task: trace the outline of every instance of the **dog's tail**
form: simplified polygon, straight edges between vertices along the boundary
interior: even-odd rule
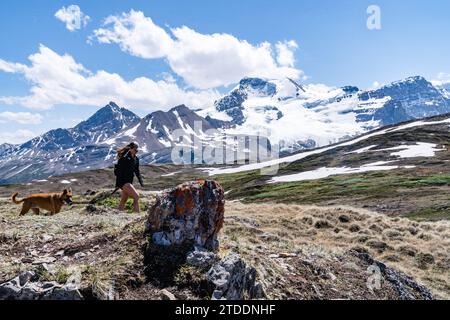
[[[17,192],[13,194],[12,197],[12,202],[16,204],[19,204],[23,202],[25,200],[23,199],[19,201],[15,198],[19,195],[18,194]]]

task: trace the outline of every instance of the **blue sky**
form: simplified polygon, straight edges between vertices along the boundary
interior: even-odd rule
[[[450,74],[450,44],[448,33],[450,29],[450,2],[445,0],[420,1],[416,0],[367,0],[271,1],[266,0],[226,1],[212,0],[182,1],[36,1],[6,1],[0,1],[0,41],[0,143],[7,141],[17,143],[56,127],[71,127],[111,100],[118,101],[142,116],[156,109],[166,109],[180,101],[194,107],[203,107],[213,102],[214,98],[230,89],[243,74],[270,76],[288,75],[297,77],[305,83],[321,83],[331,86],[355,85],[365,89],[377,82],[381,84],[420,74],[431,80]],[[77,4],[84,15],[90,16],[87,22],[71,32],[62,20],[55,17],[56,11]],[[367,17],[366,8],[373,3],[381,8],[381,30],[369,30],[366,25]],[[125,28],[131,24],[141,30],[121,33],[113,27]],[[153,47],[143,35],[155,33]],[[103,25],[107,16],[115,16],[115,21]],[[287,55],[282,57],[278,50],[278,43]],[[199,48],[204,44],[209,49],[203,54]],[[270,48],[261,48],[262,43],[270,43]],[[29,55],[35,55],[35,63],[29,60]],[[235,55],[243,55],[242,61]]]

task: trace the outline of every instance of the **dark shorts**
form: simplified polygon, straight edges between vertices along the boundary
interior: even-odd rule
[[[129,181],[131,180],[117,180],[116,183],[116,188],[124,189],[123,188],[123,186],[128,183],[132,184],[133,182],[133,180]]]

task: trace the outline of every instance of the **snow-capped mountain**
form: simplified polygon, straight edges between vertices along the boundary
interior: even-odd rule
[[[183,104],[166,112],[162,111],[153,112],[142,119],[127,109],[118,107],[113,101],[86,120],[71,129],[58,129],[52,130],[21,145],[2,145],[0,156],[1,183],[19,182],[34,179],[41,179],[49,176],[110,166],[114,163],[117,148],[125,145],[132,141],[137,142],[140,146],[140,157],[143,163],[160,162],[170,162],[172,146],[192,143],[193,139],[205,140],[213,138],[206,135],[204,131],[215,128],[208,122]],[[177,141],[174,133],[183,138]]]
[[[450,102],[443,92],[422,77],[413,77],[392,83],[376,90],[362,91],[355,87],[331,88],[321,85],[310,85],[303,87],[290,79],[271,81],[255,78],[244,78],[232,92],[215,103],[214,107],[198,112],[208,120],[217,119],[215,124],[221,126],[226,133],[252,134],[256,132],[267,133],[272,143],[279,143],[283,150],[294,151],[327,145],[384,126],[414,119],[433,116],[450,112]]]
[[[206,120],[184,105],[179,105],[166,112],[162,111],[156,111],[146,116],[133,126],[123,130],[102,143],[111,146],[117,146],[124,145],[132,141],[136,142],[140,145],[140,149],[144,156],[144,159],[150,162],[155,161],[170,161],[169,156],[171,148],[176,144],[184,143],[191,144],[195,136],[201,139],[205,137],[204,131],[215,128]],[[183,137],[183,140],[177,141],[175,130],[179,137]]]
[[[110,102],[109,104],[99,110],[87,120],[80,123],[72,129],[58,129],[52,130],[23,144],[19,146],[20,150],[27,151],[23,155],[31,154],[31,152],[35,151],[34,155],[39,155],[43,152],[47,152],[67,149],[86,145],[87,144],[97,144],[126,128],[139,122],[140,118],[129,110],[119,107],[114,102]]]
[[[142,163],[166,163],[172,161],[171,154],[174,146],[192,145],[194,140],[202,142],[202,148],[224,142],[226,149],[235,151],[239,147],[234,140],[228,141],[229,136],[248,136],[250,140],[256,135],[266,136],[272,144],[280,144],[282,154],[324,146],[346,140],[380,127],[415,119],[450,113],[450,98],[446,88],[434,86],[422,77],[412,77],[372,90],[364,91],[352,86],[337,88],[311,84],[303,86],[290,79],[270,80],[255,78],[244,78],[231,92],[215,102],[211,108],[195,111],[182,104],[168,111],[155,111],[142,119],[132,112],[111,102],[93,115],[73,128],[52,130],[21,145],[4,144],[0,146],[0,184],[19,182],[51,176],[111,166],[114,162],[117,148],[133,141],[140,144],[140,156]],[[211,129],[216,129],[214,133],[207,132]]]
[[[423,77],[412,77],[404,80],[392,83],[377,90],[359,93],[359,99],[363,101],[371,99],[382,99],[386,97],[390,98],[381,110],[377,110],[372,116],[377,120],[381,120],[381,125],[387,125],[418,118],[428,117],[446,113],[450,110],[448,101],[441,91],[436,88]]]
[[[129,110],[122,108],[111,102],[99,110],[87,120],[70,129],[54,129],[21,145],[4,145],[0,150],[0,170],[1,174],[0,183],[22,181],[33,178],[37,179],[51,175],[77,171],[110,165],[106,158],[111,151],[109,147],[100,145],[102,141],[139,122],[140,118]]]
[[[87,120],[80,123],[75,127],[73,129],[74,140],[82,142],[82,144],[89,143],[98,144],[124,129],[126,129],[135,125],[140,121],[140,117],[127,109],[117,106],[114,102],[110,102],[107,106],[99,110],[91,117]]]

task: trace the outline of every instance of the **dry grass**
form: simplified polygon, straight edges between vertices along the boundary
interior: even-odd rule
[[[139,282],[142,275],[139,271],[142,267],[142,258],[141,247],[143,239],[145,210],[139,214],[123,213],[107,206],[100,208],[99,212],[91,214],[85,210],[85,204],[77,204],[70,208],[65,206],[62,212],[53,216],[35,215],[31,213],[24,216],[17,216],[21,206],[11,204],[9,199],[2,198],[0,202],[0,283],[17,275],[20,271],[31,270],[39,270],[44,279],[63,282],[76,272],[81,272],[83,285],[87,289],[92,288],[99,291],[113,283],[116,290],[122,289],[134,281]],[[142,201],[148,203],[154,199],[154,193],[144,192]],[[77,202],[85,202],[89,199],[78,197]]]
[[[287,267],[279,263],[281,259],[271,259],[269,254],[300,255],[309,260],[319,257],[328,261],[332,261],[350,249],[355,248],[366,250],[377,259],[384,262],[389,266],[401,271],[430,288],[438,298],[450,299],[450,221],[428,222],[417,222],[404,218],[390,218],[380,214],[364,210],[347,207],[323,207],[277,204],[243,204],[239,202],[228,202],[226,206],[226,221],[222,241],[228,249],[237,250],[257,266],[268,288],[274,288],[273,280],[286,274],[285,270],[279,270]],[[275,289],[274,298],[278,297]]]

